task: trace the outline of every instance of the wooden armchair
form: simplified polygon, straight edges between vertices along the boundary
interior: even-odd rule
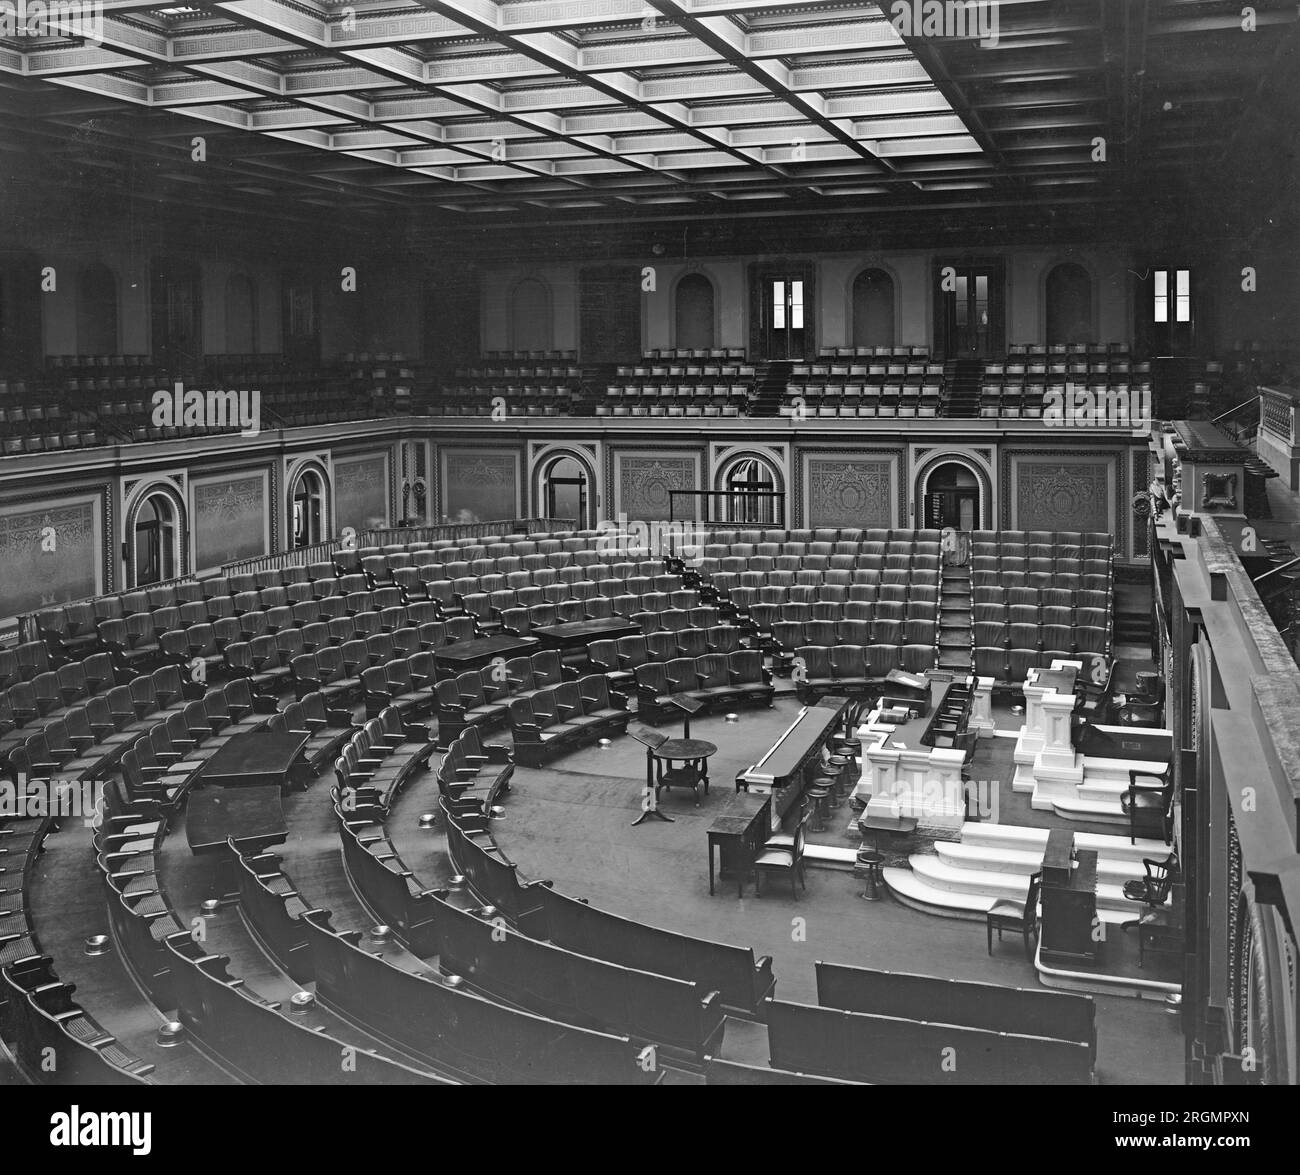
[[[1123,895],[1129,900],[1142,903],[1145,908],[1143,915],[1162,908],[1168,899],[1178,870],[1177,853],[1172,853],[1162,861],[1143,859],[1145,875],[1142,879],[1136,879],[1123,883]],[[1122,929],[1127,930],[1143,920],[1139,917],[1122,923]]]
[[[1137,837],[1158,838],[1168,845],[1172,839],[1172,812],[1174,788],[1172,760],[1161,772],[1137,769],[1129,771],[1130,787],[1121,796],[1121,809],[1129,818],[1131,844]],[[1160,780],[1159,786],[1141,785],[1136,782],[1139,777]]]

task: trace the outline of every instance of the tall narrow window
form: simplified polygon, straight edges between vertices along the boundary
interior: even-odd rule
[[[1154,275],[1154,321],[1158,323],[1165,323],[1169,321],[1168,304],[1169,297],[1168,282],[1168,270],[1155,270]]]
[[[773,324],[775,328],[782,330],[785,326],[785,312],[786,308],[785,293],[785,282],[776,280],[773,284]]]
[[[1176,271],[1175,294],[1175,320],[1179,322],[1190,322],[1190,271],[1181,269]]]
[[[800,329],[804,326],[803,315],[803,281],[791,281],[790,313],[792,329]]]

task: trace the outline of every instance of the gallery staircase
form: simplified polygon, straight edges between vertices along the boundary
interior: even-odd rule
[[[980,396],[984,372],[983,360],[955,359],[945,363],[945,383],[940,415],[955,418],[975,418],[979,416]]]
[[[788,384],[791,376],[792,364],[786,361],[774,361],[769,363],[758,365],[755,372],[754,391],[750,401],[749,414],[755,417],[774,417],[779,415],[779,410],[786,397]]]
[[[939,656],[938,667],[944,669],[970,670],[972,666],[973,632],[973,617],[971,583],[969,566],[944,563],[941,570],[940,593]]]

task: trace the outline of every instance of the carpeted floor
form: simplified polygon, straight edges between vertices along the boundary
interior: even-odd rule
[[[644,750],[631,739],[618,739],[609,748],[588,748],[563,758],[554,768],[517,770],[505,818],[493,825],[499,843],[527,878],[551,878],[560,890],[618,913],[692,935],[749,946],[772,957],[780,998],[816,1004],[813,962],[821,960],[1021,986],[1036,986],[1038,977],[1017,943],[1006,942],[987,956],[983,923],[940,918],[911,910],[888,898],[872,904],[858,898],[862,886],[847,872],[813,869],[807,871],[807,890],[796,899],[779,883],[756,899],[751,885],[739,900],[733,884],[719,885],[716,896],[708,895],[706,830],[732,789],[735,772],[755,761],[799,710],[796,702],[781,698],[773,710],[741,711],[737,725],[712,716],[692,721],[692,735],[714,742],[720,749],[711,762],[712,791],[696,808],[687,792],[665,793],[660,806],[675,822],[650,821],[634,828],[645,776]],[[1175,1020],[1157,1003],[1117,997],[1098,997],[1099,1077],[1105,1083],[1181,1083],[1182,1043]],[[731,1024],[724,1056],[766,1061],[763,1029]],[[1012,749],[1012,740],[997,739],[987,752],[992,766]],[[1003,800],[1019,815],[1028,798]],[[836,844],[834,831],[814,838]]]

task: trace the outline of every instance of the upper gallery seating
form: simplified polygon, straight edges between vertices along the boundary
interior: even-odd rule
[[[979,403],[979,416],[984,417],[1019,418],[1042,417],[1045,399],[1050,393],[1064,397],[1067,385],[1084,388],[1095,394],[1151,391],[1151,365],[1146,362],[1131,362],[1126,344],[1061,344],[1045,347],[1032,344],[1012,344],[1006,362],[985,363]]]
[[[850,354],[830,356],[823,352],[822,360],[813,364],[795,363],[791,369],[785,400],[778,410],[782,416],[795,418],[808,416],[862,418],[887,417],[937,417],[944,389],[944,365],[929,361],[927,347],[906,348],[835,348]],[[870,352],[870,356],[853,354],[858,350]]]
[[[200,371],[170,372],[146,355],[50,355],[44,372],[29,379],[0,379],[0,434],[4,455],[83,448],[96,445],[164,440],[239,431],[241,424],[156,425],[151,398],[159,388],[170,392],[178,379],[186,389],[255,390],[261,392],[262,428],[302,426],[386,416],[420,410],[429,381],[411,361],[398,354],[345,356],[342,366],[305,368],[287,364],[283,356],[270,354],[205,356]]]
[[[595,408],[596,415],[635,416],[737,416],[745,411],[751,398],[755,375],[755,366],[743,362],[743,354],[730,354],[722,349],[694,352],[654,352],[637,365],[619,365],[606,386],[603,401],[598,398]]]
[[[452,378],[444,382],[429,409],[433,414],[449,415],[488,416],[494,411],[494,401],[501,400],[510,416],[567,414],[572,399],[581,391],[581,369],[575,365],[572,352],[532,352],[502,353],[486,354],[484,364],[456,369]]]

